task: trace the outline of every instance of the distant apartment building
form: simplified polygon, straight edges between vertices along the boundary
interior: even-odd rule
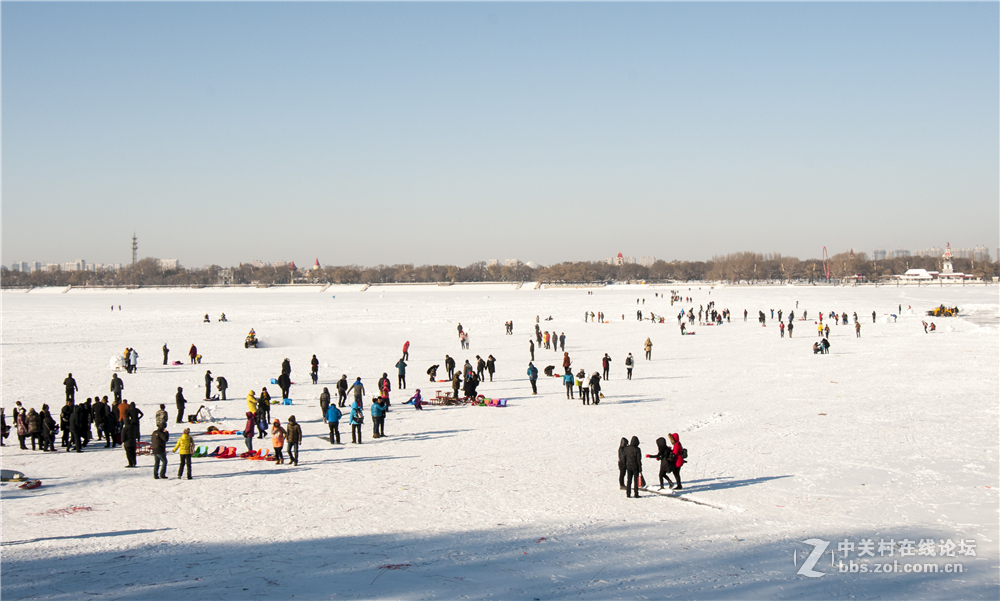
[[[656,261],[655,257],[651,256],[645,256],[639,258],[639,265],[646,267],[652,267]]]
[[[160,270],[175,270],[179,268],[179,261],[176,259],[158,259]]]
[[[891,251],[887,254],[887,258],[892,259],[912,257],[911,251],[904,249],[896,249],[898,250]]]
[[[86,270],[86,263],[83,259],[78,261],[61,263],[59,265],[59,270],[64,271],[70,272],[75,271],[81,271]]]
[[[872,251],[872,259],[877,261],[880,260],[885,260],[887,256],[887,251],[883,249],[876,249]]]
[[[915,255],[922,257],[941,257],[945,251],[939,247],[932,247],[916,251]]]
[[[497,259],[490,259],[488,260],[487,261],[487,267],[495,267],[499,266],[499,260]]]
[[[990,254],[987,247],[983,245],[979,245],[973,248],[957,248],[951,250],[953,257],[973,260],[978,261],[990,262],[991,260]]]
[[[519,267],[523,263],[518,259],[506,259],[504,262],[504,267],[515,268]]]
[[[57,263],[25,262],[21,262],[15,263],[15,270],[27,273],[42,271],[52,272],[57,271],[73,272],[78,271],[90,271],[92,272],[109,270],[121,270],[122,264],[118,263],[114,264],[88,263],[83,260],[70,262]]]

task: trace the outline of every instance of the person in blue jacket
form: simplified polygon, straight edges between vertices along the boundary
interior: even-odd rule
[[[384,406],[385,399],[382,397],[375,397],[371,400],[373,401],[370,409],[373,420],[373,438],[380,438],[384,436],[385,404]]]
[[[527,372],[532,389],[532,394],[537,396],[537,385],[538,371],[536,367],[529,361]]]
[[[402,389],[406,389],[406,369],[407,365],[402,358],[394,365],[398,371],[398,388]]]
[[[331,403],[328,408],[325,417],[327,422],[328,422],[330,434],[330,444],[340,444],[339,421],[342,417],[342,413],[335,403]]]
[[[356,400],[351,406],[350,422],[352,430],[352,443],[361,444],[362,432],[361,427],[363,423],[363,412],[361,404]]]
[[[566,367],[563,377],[564,384],[566,388],[567,399],[573,399],[574,376],[573,375],[570,368]]]

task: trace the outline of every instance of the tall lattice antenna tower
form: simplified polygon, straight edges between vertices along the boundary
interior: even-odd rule
[[[137,238],[134,232],[133,234],[132,241],[132,265],[135,265],[137,262]]]

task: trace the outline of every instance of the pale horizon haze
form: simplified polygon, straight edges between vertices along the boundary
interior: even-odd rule
[[[45,3],[2,2],[2,261],[129,263],[132,232],[139,238],[139,257],[177,258],[185,266],[293,259],[298,265],[457,264],[510,257],[544,264],[627,255],[694,261],[743,250],[811,258],[841,252],[986,245],[993,256],[1000,241],[1000,6],[997,2],[949,3]]]

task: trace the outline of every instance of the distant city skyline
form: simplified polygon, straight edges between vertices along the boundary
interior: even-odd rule
[[[3,3],[2,263],[48,260],[131,264],[129,237],[137,231],[140,257],[175,258],[183,265],[233,265],[245,260],[320,260],[325,264],[469,264],[479,260],[515,258],[545,265],[618,255],[699,261],[741,250],[819,259],[823,248],[871,250],[938,246],[949,240],[963,247],[1000,245],[1000,5],[994,3],[12,3]]]
[[[157,259],[161,269],[198,268],[216,265],[223,267],[233,267],[244,263],[255,267],[295,265],[299,269],[311,269],[318,263],[320,267],[339,266],[355,264],[367,267],[375,266],[380,263],[341,263],[320,261],[320,257],[316,256],[311,260],[298,262],[294,259],[281,259],[267,260],[257,259],[243,260],[228,264],[216,262],[183,264],[178,260],[158,257],[142,257]],[[5,266],[12,270],[29,272],[57,268],[63,271],[84,270],[119,269],[130,263],[90,263],[82,260],[63,262],[17,261]],[[853,248],[838,250],[827,249],[830,256],[849,252],[864,253],[874,261],[912,256],[943,257],[946,247],[931,246],[919,250],[901,249],[873,249],[869,251]],[[586,258],[570,259],[576,261],[604,262],[611,265],[636,264],[649,267],[657,260],[671,261],[676,260],[695,260],[710,261],[713,257],[687,259],[647,256],[637,258],[620,253],[603,259]],[[953,257],[994,262],[1000,258],[1000,247],[991,249],[982,244],[974,247],[950,247]],[[515,267],[520,264],[550,265],[523,258],[493,258],[477,258],[473,262],[482,262],[489,266],[495,265]],[[800,260],[821,259],[822,252],[814,256],[797,256]],[[406,262],[382,263],[383,265],[408,264]],[[440,264],[465,266],[469,263],[457,264],[444,262]],[[776,253],[785,256],[795,256],[788,253]],[[761,252],[750,250],[746,252]]]

